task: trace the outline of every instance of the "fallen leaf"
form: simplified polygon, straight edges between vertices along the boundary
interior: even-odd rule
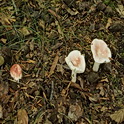
[[[12,23],[10,22],[15,22],[16,20],[16,19],[7,13],[6,14],[4,13],[0,13],[0,21],[2,24],[6,24],[10,25]]]
[[[58,115],[57,113],[58,122],[59,124],[63,122],[63,118],[66,113],[66,107],[62,105],[60,104],[62,103],[58,104]],[[62,101],[61,100],[61,102],[62,102]],[[61,114],[62,113],[64,114]]]
[[[7,40],[8,39],[2,38],[1,39],[0,38],[1,42],[5,44]]]
[[[51,13],[51,14],[59,19],[60,19],[60,17],[57,13],[50,9],[47,10]]]
[[[78,124],[87,124],[85,120],[85,119],[80,118],[82,119],[75,123]]]
[[[11,23],[16,21],[15,17],[13,17],[10,13],[4,12],[0,12],[0,21],[3,25],[7,25],[6,28],[8,30],[12,29],[12,27]]]
[[[51,67],[50,70],[48,77],[50,77],[54,72],[58,62],[59,58],[58,54],[56,54],[56,55],[53,62]]]
[[[65,8],[69,14],[73,15],[77,15],[79,13],[76,9],[72,10],[67,6],[68,5],[63,4],[63,8]]]
[[[4,59],[1,55],[0,58],[0,66],[4,64]]]
[[[98,83],[96,87],[96,89],[99,89],[100,91],[99,95],[100,94],[102,96],[106,95],[105,94],[104,88],[103,87],[103,83]]]
[[[79,75],[78,77],[79,82],[80,80],[80,85],[83,90],[84,88],[84,81]]]
[[[110,115],[111,119],[117,122],[118,123],[120,123],[124,121],[124,109],[119,109],[121,110],[116,111],[112,114]]]
[[[2,107],[0,104],[0,118],[3,118],[3,114]]]
[[[71,83],[71,85],[70,86],[82,91],[82,89],[79,84],[71,82]],[[70,82],[64,81],[63,82],[63,83],[68,84],[70,83]]]
[[[31,45],[29,47],[32,52],[34,49],[34,42],[32,40],[29,44]]]
[[[66,89],[63,89],[61,92],[61,96],[65,96],[66,92]]]
[[[0,98],[6,96],[7,96],[9,87],[8,84],[8,82],[3,82],[5,81],[0,80]],[[1,102],[2,102],[2,101],[1,100]]]
[[[121,79],[123,86],[124,84],[124,77],[122,77]]]
[[[107,82],[108,84],[109,80],[106,78],[99,81],[102,82]]]
[[[35,61],[30,59],[26,61],[21,61],[21,63],[25,64],[29,63],[30,64],[35,64],[37,62]],[[24,65],[21,66],[23,66],[24,68]],[[26,65],[27,66],[26,64],[25,67]]]
[[[104,112],[108,110],[109,109],[105,106],[104,105],[101,109],[102,112]]]
[[[94,93],[94,95],[90,93],[84,93],[86,97],[87,96],[90,101],[93,102],[97,102],[98,100],[98,95],[97,97]]]
[[[112,22],[112,19],[110,18],[109,17],[106,25],[106,29],[108,29],[110,26]]]
[[[24,27],[20,29],[20,31],[24,36],[28,36],[30,33],[30,32],[27,27]]]
[[[19,109],[17,115],[18,120],[18,124],[28,124],[28,117],[27,113],[25,109]]]
[[[59,43],[59,42],[50,48],[53,50],[60,48],[63,44],[63,42]]]
[[[44,20],[42,20],[40,19],[38,23],[38,25],[44,29],[45,29],[45,24]]]
[[[25,62],[35,64],[37,62],[33,60],[30,60],[30,59]]]
[[[88,96],[89,100],[92,102],[97,102],[98,100],[98,99],[94,97]]]
[[[118,5],[118,8],[116,8],[117,11],[122,18],[124,18],[124,6],[122,5]]]
[[[48,120],[48,119],[43,123],[46,124],[51,124],[53,123]]]
[[[77,121],[79,117],[80,118],[82,116],[83,112],[83,110],[82,110],[80,105],[76,104],[77,105],[70,105],[68,115],[68,117],[74,121]]]
[[[64,74],[64,70],[62,65],[61,64],[57,64],[57,72],[61,72],[62,76]]]
[[[57,26],[59,34],[61,34],[63,37],[63,32],[61,27],[58,21],[56,19],[55,23]]]

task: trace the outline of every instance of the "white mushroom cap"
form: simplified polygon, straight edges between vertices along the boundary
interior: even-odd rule
[[[91,49],[93,56],[95,62],[100,63],[106,63],[110,62],[111,54],[111,52],[106,43],[102,40],[98,39],[94,39],[91,44]]]
[[[70,68],[71,70],[75,70],[76,73],[83,73],[85,70],[86,65],[85,62],[84,55],[81,55],[80,51],[76,50],[72,50],[74,51],[71,51],[67,57],[66,56],[65,60],[67,64]]]
[[[76,50],[72,51],[71,51],[67,57],[65,59],[66,62],[69,67],[72,71],[72,82],[76,82],[76,73],[83,73],[85,70],[86,65],[84,57],[84,55],[81,55],[80,51]]]

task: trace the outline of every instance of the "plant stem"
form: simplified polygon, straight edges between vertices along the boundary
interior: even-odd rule
[[[16,16],[18,14],[17,9],[17,7],[14,0],[12,0],[12,3],[15,9]]]

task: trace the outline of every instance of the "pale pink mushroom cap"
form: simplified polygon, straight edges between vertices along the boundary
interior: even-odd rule
[[[23,78],[22,77],[22,70],[20,66],[21,65],[15,64],[10,68],[10,74],[13,79],[14,77],[14,80],[19,81],[19,79]]]
[[[91,49],[93,56],[95,62],[100,63],[106,63],[110,62],[111,54],[111,52],[106,43],[102,40],[98,39],[94,39],[91,44]]]
[[[71,70],[75,70],[76,73],[83,73],[85,70],[86,65],[85,62],[84,55],[81,55],[80,51],[76,50],[72,50],[74,51],[71,51],[67,57],[66,56],[65,60],[67,64],[70,68]]]
[[[75,82],[76,82],[76,74],[79,73],[83,73],[85,70],[86,65],[85,62],[84,55],[81,55],[80,51],[76,50],[73,51],[69,53],[69,54],[65,59],[65,60],[67,64],[70,68],[72,71],[72,75],[71,73],[72,80],[70,81]]]

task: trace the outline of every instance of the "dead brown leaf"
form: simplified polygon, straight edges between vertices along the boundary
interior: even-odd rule
[[[0,107],[0,118],[3,118],[3,109],[1,104]]]
[[[28,124],[28,115],[25,109],[19,109],[17,114],[18,120],[18,124]]]
[[[4,25],[11,25],[11,22],[15,22],[16,21],[15,17],[13,17],[9,14],[7,13],[5,14],[1,12],[0,15],[0,22]]]
[[[79,13],[76,9],[72,10],[65,4],[64,3],[62,7],[66,9],[69,14],[73,15],[77,15]]]
[[[55,57],[51,67],[50,70],[48,77],[50,77],[54,72],[58,62],[59,59],[58,52]]]
[[[40,19],[38,23],[38,25],[44,29],[45,29],[45,24],[44,20],[42,20]]]
[[[53,123],[48,120],[48,119],[43,123],[46,124],[51,124]]]
[[[0,41],[5,44],[6,44],[7,39],[3,38],[1,38]]]
[[[106,25],[106,29],[108,29],[110,26],[112,22],[112,19],[110,18],[109,17]]]
[[[80,118],[82,116],[83,110],[82,110],[80,105],[76,104],[77,105],[70,105],[68,115],[69,119],[70,117],[73,121],[77,121],[79,117]]]
[[[25,64],[25,63],[34,64],[37,62],[35,61],[30,59],[26,61],[21,61],[21,63]],[[22,66],[25,68],[23,64]],[[27,66],[28,65],[26,65],[26,66]]]
[[[4,60],[3,56],[0,55],[0,66],[4,64]]]
[[[59,72],[63,75],[64,74],[64,70],[62,65],[61,64],[57,64],[57,72]]]
[[[96,97],[92,96],[93,97],[89,96],[88,97],[91,102],[97,102],[98,100]]]
[[[101,109],[102,112],[104,112],[108,110],[109,109],[105,106],[104,105]]]
[[[119,109],[121,110],[116,111],[112,114],[110,115],[111,119],[117,122],[118,123],[120,123],[124,121],[124,109]]]
[[[96,87],[96,89],[99,89],[100,91],[99,95],[100,94],[102,96],[104,96],[105,92],[103,87],[103,83],[98,83]]]
[[[28,44],[30,44],[29,47],[32,52],[34,49],[34,42],[32,41]]]
[[[25,61],[28,63],[35,64],[37,62],[33,60],[28,59],[30,60]]]
[[[106,78],[101,80],[99,81],[101,82],[108,82],[110,81]]]
[[[25,36],[27,36],[31,34],[31,33],[28,29],[27,27],[24,27],[20,29],[20,32]]]
[[[79,84],[71,82],[71,83],[71,85],[70,86],[80,90],[82,91],[82,89]],[[68,84],[70,83],[70,82],[64,81],[63,82],[63,83]]]
[[[118,5],[118,8],[116,8],[117,11],[122,18],[124,18],[124,6],[122,5]]]
[[[3,96],[8,94],[9,87],[8,82],[2,82],[1,80],[0,85],[0,97],[5,97]]]
[[[54,11],[50,9],[48,9],[48,10],[51,14],[59,19],[60,19],[60,16]]]
[[[63,42],[59,43],[59,42],[50,48],[53,50],[57,49],[63,45]]]
[[[124,87],[124,77],[121,78],[122,82],[122,83]]]
[[[61,27],[58,21],[56,19],[55,23],[57,26],[59,34],[63,36],[63,32]]]
[[[79,75],[78,77],[79,82],[80,80],[80,85],[83,90],[84,88],[84,81]]]

